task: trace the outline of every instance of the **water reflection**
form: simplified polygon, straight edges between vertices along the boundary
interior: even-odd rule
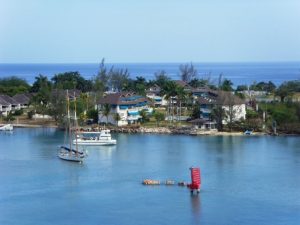
[[[190,196],[191,205],[193,216],[195,220],[196,223],[199,224],[201,215],[201,199],[200,195],[192,194]]]

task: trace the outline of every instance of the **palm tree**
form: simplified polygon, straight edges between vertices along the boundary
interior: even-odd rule
[[[141,122],[143,123],[147,121],[148,121],[149,117],[148,119],[148,114],[146,110],[143,110],[139,111],[139,113],[141,117]]]
[[[108,117],[110,113],[111,109],[111,105],[107,103],[106,102],[103,106],[103,110],[102,113],[104,117],[105,115],[107,122],[106,120],[106,124],[108,124]]]
[[[163,95],[165,95],[165,97],[168,101],[168,110],[167,108],[168,116],[168,121],[170,116],[172,108],[171,107],[173,104],[173,99],[177,94],[176,90],[177,86],[175,82],[173,81],[167,81],[163,87],[161,93]],[[173,116],[174,114],[174,108],[173,110]],[[173,118],[172,121],[173,123]]]
[[[118,121],[122,120],[121,119],[120,115],[118,114],[120,113],[115,113],[114,116],[114,120],[116,121],[117,127],[118,125]]]
[[[179,121],[181,124],[181,115],[182,105],[182,101],[183,103],[186,99],[187,94],[183,87],[177,86],[176,90],[177,98],[178,102],[179,100]]]

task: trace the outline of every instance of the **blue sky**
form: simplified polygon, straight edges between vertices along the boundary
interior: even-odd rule
[[[300,0],[294,0],[204,0],[150,0],[106,0],[54,0],[50,1],[42,0],[0,0],[0,63],[57,63],[98,62],[105,56],[107,62],[219,62],[272,61],[300,61]]]

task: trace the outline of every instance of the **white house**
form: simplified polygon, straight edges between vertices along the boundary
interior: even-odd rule
[[[200,107],[200,118],[208,121],[212,120],[212,112],[213,108],[217,106],[221,106],[224,110],[226,114],[226,115],[223,121],[224,124],[228,123],[230,119],[230,115],[232,116],[232,120],[234,121],[238,121],[242,119],[246,119],[246,103],[240,98],[234,95],[230,92],[223,92],[225,91],[217,92],[216,91],[212,93],[214,94],[208,94],[204,96],[199,96],[197,99],[198,103]]]
[[[98,117],[100,123],[105,123],[107,122],[116,125],[121,126],[136,123],[141,117],[139,112],[145,109],[147,113],[152,113],[153,109],[147,105],[150,103],[148,99],[142,96],[137,95],[131,92],[121,92],[119,93],[115,93],[109,94],[100,99],[98,103],[99,114]],[[104,116],[104,109],[106,104],[108,104],[110,108],[109,116]],[[117,122],[116,117],[117,113],[120,118]]]
[[[146,92],[146,96],[151,99],[153,100],[155,106],[164,106],[168,105],[168,101],[165,98],[165,97],[160,94],[161,90],[161,88],[157,85],[155,83],[155,85],[149,88]]]

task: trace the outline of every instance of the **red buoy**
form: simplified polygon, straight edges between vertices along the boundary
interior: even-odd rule
[[[189,189],[190,187],[191,193],[193,193],[195,189],[196,190],[198,194],[200,191],[201,185],[201,181],[200,168],[197,168],[194,167],[190,168],[191,173],[191,177],[192,183],[190,184],[188,184]]]

